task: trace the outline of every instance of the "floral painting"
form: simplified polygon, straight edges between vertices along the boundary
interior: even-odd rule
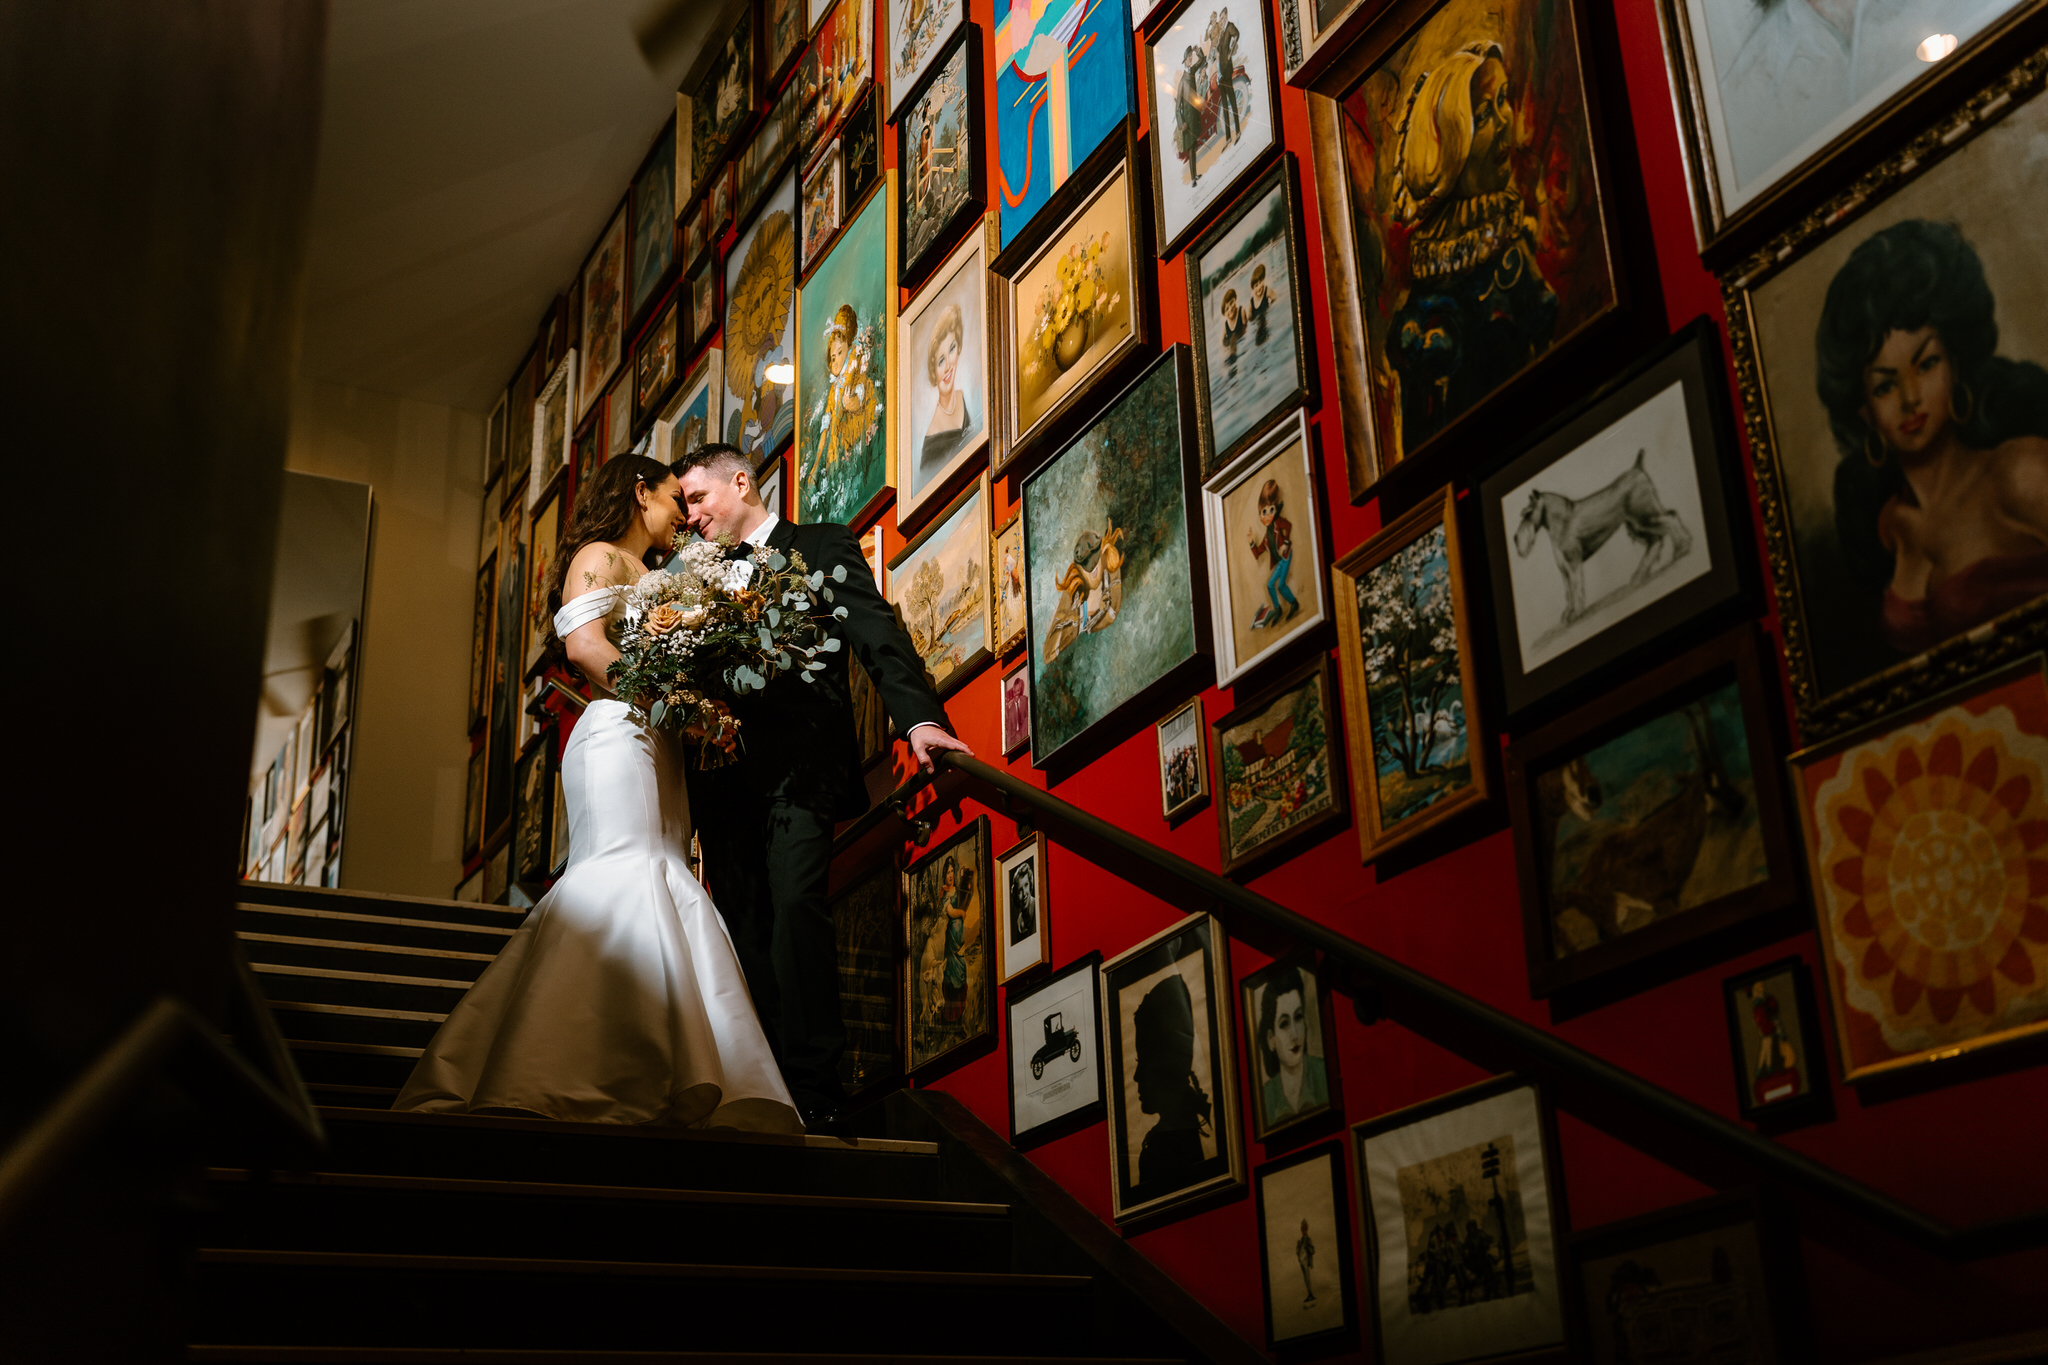
[[[1011,285],[1014,373],[1008,381],[1014,394],[1012,432],[1022,437],[1088,380],[1133,332],[1133,266],[1129,246],[1131,176],[1121,168]]]
[[[2048,690],[2038,658],[1948,701],[1923,717],[1793,759],[1828,978],[1845,1072],[1852,1079],[2048,1028],[2048,859],[2041,856],[2048,823]]]
[[[992,657],[988,564],[989,493],[986,480],[982,480],[891,563],[888,576],[889,598],[925,666],[929,678],[942,695],[961,685],[976,665]]]
[[[797,514],[803,521],[852,523],[860,519],[888,483],[888,310],[892,292],[888,258],[888,205],[876,198],[852,223],[802,286],[799,315],[803,331],[798,338],[798,398],[801,408],[795,477]]]
[[[1127,5],[1116,0],[1047,0],[1003,7],[995,23],[997,189],[1000,199],[1000,245],[1006,248],[1090,154],[1135,111],[1133,47]]]
[[[777,451],[794,431],[796,228],[796,173],[792,169],[766,201],[759,215],[739,236],[726,259],[726,314],[723,332],[725,394],[722,405],[723,439],[758,460]]]

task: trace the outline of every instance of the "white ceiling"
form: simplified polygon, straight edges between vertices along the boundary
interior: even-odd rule
[[[301,375],[480,412],[487,410],[534,335],[551,298],[572,278],[673,108],[673,94],[722,7],[716,0],[684,0],[685,28],[652,71],[632,34],[655,0],[333,0],[322,141],[313,209]]]

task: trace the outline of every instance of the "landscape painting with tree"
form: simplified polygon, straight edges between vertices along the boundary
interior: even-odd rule
[[[888,576],[889,600],[895,607],[936,688],[944,695],[959,686],[993,655],[989,573],[986,558],[989,545],[989,491],[986,479],[981,479],[891,562]]]

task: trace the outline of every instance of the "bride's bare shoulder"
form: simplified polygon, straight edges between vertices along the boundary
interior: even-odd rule
[[[577,551],[565,574],[563,599],[567,601],[585,594],[611,587],[630,585],[638,579],[642,567],[637,560],[610,543],[598,541],[589,543]]]

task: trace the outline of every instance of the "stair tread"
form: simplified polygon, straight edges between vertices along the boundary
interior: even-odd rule
[[[445,1013],[399,1010],[331,1003],[273,1000],[268,1002],[273,1011],[291,1011],[373,1019],[387,1019],[414,1022],[443,1023],[447,1017]]]
[[[935,1142],[863,1137],[840,1138],[816,1134],[777,1134],[724,1129],[700,1129],[583,1122],[499,1115],[431,1113],[316,1105],[323,1120],[331,1124],[486,1128],[506,1131],[594,1135],[631,1140],[712,1142],[936,1156],[939,1148]]]
[[[298,1039],[287,1036],[283,1039],[287,1047],[294,1050],[349,1053],[363,1055],[418,1058],[424,1051],[423,1047],[411,1047],[395,1045],[358,1043],[341,1041]]]
[[[530,913],[530,907],[499,906],[485,903],[335,888],[318,888],[292,884],[245,881],[239,887],[239,899],[244,903],[265,906],[306,906],[341,909],[353,904],[363,907],[415,907],[458,914],[488,913],[502,916],[513,923]]]
[[[1058,1290],[1086,1290],[1094,1283],[1088,1276],[998,1272],[815,1267],[527,1257],[500,1257],[407,1253],[315,1251],[201,1247],[196,1254],[199,1264],[341,1269],[436,1271],[690,1279],[783,1280],[930,1286],[935,1288],[988,1287]]]
[[[490,962],[495,960],[496,953],[480,953],[451,949],[439,949],[397,944],[369,943],[354,940],[321,938],[296,935],[286,935],[238,929],[235,936],[246,944],[267,943],[362,953],[372,953],[466,961]]]
[[[268,915],[286,916],[316,920],[327,920],[440,930],[508,938],[517,933],[517,926],[474,925],[455,921],[420,919],[338,910],[243,902],[237,904],[236,909]]]
[[[334,968],[323,968],[286,964],[274,964],[251,961],[252,970],[259,975],[271,974],[328,978],[334,979],[444,988],[467,992],[474,982],[381,973],[373,973]]]
[[[469,1194],[499,1194],[527,1197],[559,1197],[772,1206],[792,1208],[931,1213],[981,1217],[1009,1217],[1007,1205],[956,1201],[702,1190],[652,1187],[323,1172],[270,1174],[263,1179],[284,1185]],[[208,1179],[220,1183],[248,1183],[256,1178],[246,1168],[209,1168]]]
[[[686,1352],[676,1351],[447,1348],[388,1346],[273,1346],[230,1344],[194,1344],[187,1347],[187,1360],[229,1362],[277,1362],[281,1365],[478,1365],[575,1365],[579,1362],[615,1362],[619,1365],[932,1365],[938,1362],[968,1359],[991,1365],[1166,1365],[1179,1358],[1098,1356],[939,1355],[767,1352]]]

